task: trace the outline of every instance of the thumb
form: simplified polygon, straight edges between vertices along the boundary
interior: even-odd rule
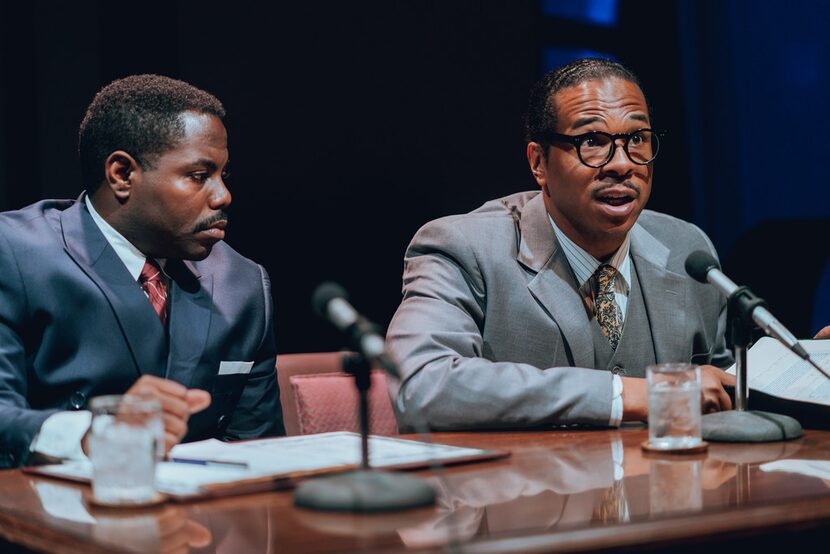
[[[186,393],[185,399],[188,405],[190,415],[201,411],[208,407],[211,403],[211,395],[206,391],[198,389],[189,389]]]

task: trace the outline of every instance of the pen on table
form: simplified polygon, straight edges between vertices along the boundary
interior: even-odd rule
[[[174,457],[169,460],[175,463],[181,463],[198,465],[209,466],[220,466],[241,467],[246,468],[248,467],[248,463],[241,461],[215,460],[205,459],[196,459],[188,458]]]

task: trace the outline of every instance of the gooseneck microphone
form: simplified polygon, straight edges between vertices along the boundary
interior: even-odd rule
[[[396,365],[386,352],[385,341],[378,331],[376,326],[358,312],[354,308],[349,302],[347,292],[339,285],[332,282],[326,282],[319,285],[315,290],[312,296],[312,306],[315,313],[319,316],[329,321],[340,330],[350,336],[352,342],[365,358],[377,364],[393,377],[400,380],[400,374]]]
[[[741,288],[730,279],[722,272],[716,258],[704,251],[694,251],[687,258],[685,262],[685,269],[690,276],[701,283],[709,283],[719,290],[725,297],[729,298]],[[814,367],[830,379],[828,373],[812,360],[809,354],[792,333],[772,315],[766,307],[759,302],[751,307],[751,313],[747,314],[765,333],[781,342],[797,355],[808,362]]]

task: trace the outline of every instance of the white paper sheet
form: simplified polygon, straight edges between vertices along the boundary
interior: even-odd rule
[[[804,360],[792,353],[777,340],[768,337],[764,337],[751,347],[748,353],[748,380],[750,388],[775,396],[792,400],[811,402],[830,406],[830,380]],[[820,367],[830,372],[830,340],[802,340],[801,343]],[[736,370],[734,365],[726,371],[734,376]]]
[[[214,439],[178,445],[171,450],[170,458],[179,458],[244,462],[249,467],[217,466],[206,466],[183,463],[165,462],[156,465],[156,488],[161,492],[181,496],[198,494],[203,485],[230,482],[270,475],[277,476],[290,473],[359,464],[361,455],[359,434],[347,431],[321,434],[227,443]],[[373,436],[369,440],[370,459],[373,467],[385,467],[426,462],[433,460],[444,462],[484,454],[483,450],[425,443],[389,437]],[[92,468],[90,461],[73,461],[51,466],[42,466],[39,470],[55,476],[91,480]]]

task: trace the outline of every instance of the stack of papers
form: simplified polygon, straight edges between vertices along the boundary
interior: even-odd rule
[[[158,463],[156,471],[156,487],[158,491],[182,499],[201,496],[222,491],[244,491],[246,487],[267,484],[273,489],[274,482],[325,473],[332,473],[358,467],[361,462],[360,434],[350,432],[334,432],[321,434],[226,443],[215,439],[177,445],[170,451],[169,458],[189,461]],[[371,436],[369,440],[370,464],[377,468],[425,467],[434,462],[442,464],[499,457],[507,453],[434,444],[390,437]],[[79,481],[90,482],[92,477],[92,466],[88,460],[30,468],[30,472]],[[199,462],[207,460],[211,461],[203,466]]]

